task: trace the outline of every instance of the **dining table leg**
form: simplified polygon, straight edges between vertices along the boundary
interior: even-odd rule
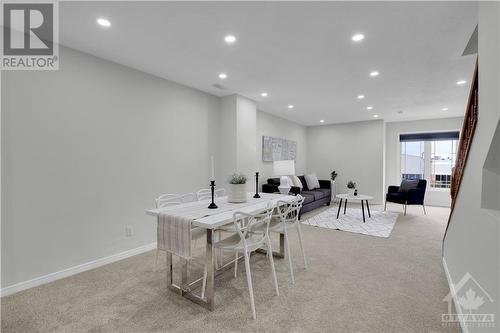
[[[207,307],[210,311],[214,311],[215,291],[215,280],[214,257],[214,247],[213,243],[214,229],[207,229],[206,255],[207,280],[206,287],[206,291],[205,291]]]
[[[166,270],[167,286],[168,288],[172,288],[173,281],[173,277],[172,258],[172,253],[170,252],[166,252],[166,264],[167,268]]]

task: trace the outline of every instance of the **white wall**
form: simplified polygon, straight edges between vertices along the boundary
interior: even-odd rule
[[[209,155],[217,155],[218,120],[219,98],[97,58],[62,47],[60,71],[22,71],[2,73],[2,215],[2,288],[13,284],[147,244],[155,241],[155,219],[145,215],[145,209],[153,207],[153,197],[165,192],[187,192],[206,186],[209,178]],[[125,225],[133,226],[133,237],[125,238]]]
[[[412,133],[437,131],[458,130],[462,128],[463,117],[456,117],[452,118],[448,118],[425,120],[394,122],[386,123],[386,133],[385,137],[386,143],[386,172],[385,176],[386,182],[384,188],[390,185],[399,185],[401,181],[400,169],[400,148],[399,135],[403,133]],[[449,191],[437,190],[430,190],[428,185],[425,201],[426,205],[446,206],[450,206],[451,201]]]
[[[261,190],[261,186],[263,183],[267,183],[267,179],[275,176],[273,173],[273,162],[264,162],[262,159],[262,136],[270,136],[295,141],[297,144],[297,153],[295,167],[296,175],[303,175],[306,171],[306,164],[307,160],[306,151],[306,144],[307,136],[306,127],[293,122],[261,111],[257,112],[256,159],[257,168],[260,172],[259,181],[259,190]]]
[[[332,125],[307,127],[307,172],[316,172],[320,179],[330,179],[330,174],[333,169],[338,173],[337,181],[339,194],[345,192],[347,181],[352,180],[356,182],[360,193],[374,196],[374,203],[382,203],[383,194],[384,134],[384,122],[379,120]]]
[[[498,331],[500,315],[499,311],[500,295],[500,218],[496,211],[481,208],[482,184],[482,176],[483,168],[494,133],[500,117],[500,102],[499,98],[500,84],[500,3],[479,2],[479,109],[478,114],[479,118],[455,207],[444,244],[444,257],[451,279],[451,283],[457,283],[468,271],[493,298],[494,304],[485,299],[485,304],[480,306],[479,313],[496,313],[496,328],[489,331]],[[483,332],[489,330],[469,328],[469,332],[479,331]]]
[[[219,144],[220,146],[220,161],[217,184],[220,187],[228,186],[228,180],[231,175],[236,172],[245,174],[248,178],[247,185],[247,190],[252,192],[255,188],[255,181],[254,176],[256,169],[255,157],[256,151],[255,139],[256,131],[256,105],[254,101],[239,95],[230,95],[221,98],[221,107],[219,116],[220,126]]]

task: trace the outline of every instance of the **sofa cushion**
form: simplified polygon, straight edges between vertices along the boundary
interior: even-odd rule
[[[323,198],[325,194],[323,192],[315,190],[311,191],[303,191],[302,194],[312,195],[313,196],[315,201]]]
[[[302,184],[302,189],[307,191],[308,190],[309,190],[307,186],[307,184],[305,180],[305,177],[303,176],[298,176],[298,177]]]
[[[320,188],[318,189],[313,190],[315,191],[319,191],[323,193],[324,194],[323,198],[326,197],[331,197],[331,189],[327,188]]]
[[[267,183],[273,185],[278,185],[279,187],[280,183],[280,178],[269,178],[267,181]]]
[[[301,193],[301,194],[304,198],[303,206],[304,205],[305,205],[315,201],[314,195],[306,193]]]

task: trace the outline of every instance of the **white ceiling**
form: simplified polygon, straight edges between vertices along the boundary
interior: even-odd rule
[[[232,2],[60,2],[60,42],[70,47],[219,96],[237,93],[257,101],[259,109],[291,120],[304,125],[319,125],[319,120],[324,119],[326,124],[374,119],[373,113],[389,121],[410,119],[435,118],[463,115],[474,65],[475,56],[460,56],[477,23],[477,4],[464,2],[313,2],[256,2],[252,3]],[[105,29],[96,24],[97,17],[107,17],[112,23],[111,28]],[[358,31],[365,34],[365,41],[353,44],[350,37]],[[234,45],[225,45],[224,35],[233,33],[238,39]],[[368,73],[373,70],[381,71],[379,77],[371,78]],[[218,78],[218,72],[227,72],[228,78],[223,81]],[[463,86],[458,86],[454,83],[462,78],[469,82]],[[217,83],[226,86],[227,91],[212,87]],[[355,97],[362,93],[367,97],[361,101]],[[259,95],[266,90],[269,95],[266,99]],[[366,105],[373,105],[375,110],[367,111]],[[293,103],[296,107],[291,110],[286,107]]]

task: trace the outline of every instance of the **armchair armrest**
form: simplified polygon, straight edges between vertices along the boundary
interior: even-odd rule
[[[389,186],[388,189],[388,193],[392,193],[399,192],[399,188],[401,187],[397,186]]]
[[[330,180],[319,180],[320,188],[331,189],[331,184]]]
[[[414,204],[420,205],[424,203],[425,192],[425,188],[418,188],[414,189],[410,189],[407,194],[407,204],[411,205]]]

